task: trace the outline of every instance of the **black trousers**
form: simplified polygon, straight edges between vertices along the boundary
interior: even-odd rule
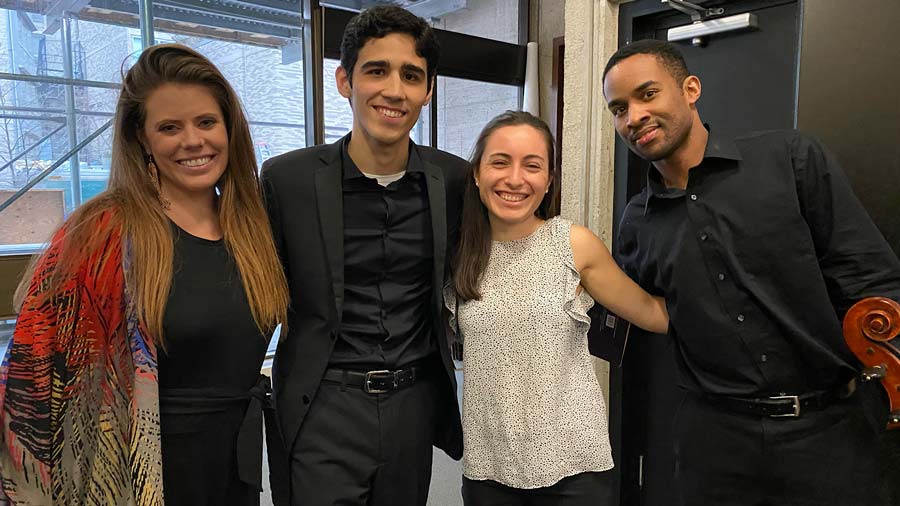
[[[885,453],[877,432],[866,419],[858,395],[835,403],[823,410],[803,412],[799,418],[765,418],[728,412],[712,406],[693,394],[686,394],[679,408],[674,423],[676,483],[682,506],[888,506],[878,469],[884,462]]]
[[[880,437],[879,445],[884,448],[886,454],[885,459],[881,464],[881,473],[879,477],[884,494],[888,499],[886,503],[892,506],[900,505],[900,429],[886,430],[886,424],[890,413],[888,397],[880,381],[862,382],[858,390],[867,415],[871,424]]]
[[[516,489],[490,480],[478,481],[463,477],[462,490],[464,506],[603,506],[611,504],[610,472],[587,472],[568,477],[551,486],[534,489]]]
[[[408,387],[382,394],[369,394],[358,388],[329,382],[322,382],[301,428],[291,453],[291,504],[295,506],[424,506],[427,500],[431,474],[436,405],[439,399],[438,382],[433,376],[441,372],[429,371]]]
[[[243,402],[217,412],[188,414],[171,414],[163,412],[160,417],[164,498],[167,506],[216,506],[220,505],[247,506],[258,506],[260,502],[260,491],[238,479],[236,441],[247,403]]]

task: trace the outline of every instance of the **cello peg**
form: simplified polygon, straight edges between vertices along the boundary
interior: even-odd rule
[[[861,379],[864,381],[871,381],[871,380],[884,378],[886,374],[886,368],[882,365],[878,365],[876,366],[864,368],[861,372]]]

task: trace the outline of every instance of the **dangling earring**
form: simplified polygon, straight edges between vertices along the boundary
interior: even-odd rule
[[[147,166],[150,180],[157,193],[157,197],[161,206],[165,210],[169,210],[171,207],[171,203],[161,194],[161,183],[158,174],[158,169],[153,159],[152,155],[148,155],[148,161]]]

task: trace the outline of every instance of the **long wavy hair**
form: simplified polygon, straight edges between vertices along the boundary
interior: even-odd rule
[[[559,214],[560,184],[558,168],[554,166],[555,156],[555,141],[549,128],[543,120],[527,112],[508,110],[489,121],[477,138],[470,161],[470,172],[464,192],[460,238],[453,263],[454,271],[454,284],[458,297],[464,300],[480,300],[481,296],[479,285],[490,258],[491,244],[491,230],[487,209],[481,200],[479,192],[474,180],[478,172],[488,139],[498,129],[509,126],[527,125],[541,133],[546,143],[550,184],[547,192],[535,212],[536,216],[546,220]]]
[[[147,97],[163,84],[201,85],[212,94],[222,111],[228,135],[228,164],[217,185],[219,194],[218,214],[226,246],[235,260],[254,320],[261,331],[270,332],[279,323],[286,323],[288,292],[285,276],[274,244],[261,195],[256,162],[248,124],[237,95],[221,73],[209,60],[190,48],[175,43],[150,47],[143,51],[135,65],[125,74],[115,113],[110,177],[107,189],[75,210],[62,225],[65,236],[55,269],[41,295],[52,297],[66,278],[74,273],[111,237],[120,235],[129,260],[125,270],[125,281],[139,318],[159,345],[164,347],[163,318],[173,276],[173,232],[148,174],[147,156],[141,142],[146,114]],[[20,284],[16,296],[16,305],[21,306],[35,266],[41,262],[39,257]],[[102,217],[108,217],[108,226],[96,227]]]

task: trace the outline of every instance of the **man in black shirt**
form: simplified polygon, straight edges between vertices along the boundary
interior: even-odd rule
[[[623,216],[616,248],[622,267],[647,290],[666,297],[677,353],[679,384],[686,392],[674,422],[676,478],[684,506],[813,504],[818,505],[886,504],[877,474],[883,456],[876,430],[868,424],[855,391],[859,365],[842,339],[841,317],[853,303],[867,296],[881,295],[900,300],[900,263],[853,194],[836,160],[816,141],[795,131],[762,133],[730,140],[702,123],[695,105],[701,94],[700,79],[690,75],[676,47],[659,41],[638,41],[619,50],[606,65],[603,91],[620,136],[636,154],[652,163],[646,188],[629,202]]]
[[[291,503],[304,506],[359,505],[388,506],[425,505],[430,482],[433,443],[457,460],[463,453],[454,368],[442,319],[442,292],[450,252],[456,243],[466,162],[450,154],[413,144],[408,136],[433,89],[439,49],[434,32],[425,21],[398,7],[384,6],[365,10],[348,23],[342,41],[341,65],[335,74],[339,92],[350,101],[353,114],[352,132],[334,144],[298,150],[269,160],[263,167],[263,185],[275,239],[283,260],[292,294],[287,331],[277,349],[274,367],[274,387],[283,436],[291,459]]]

